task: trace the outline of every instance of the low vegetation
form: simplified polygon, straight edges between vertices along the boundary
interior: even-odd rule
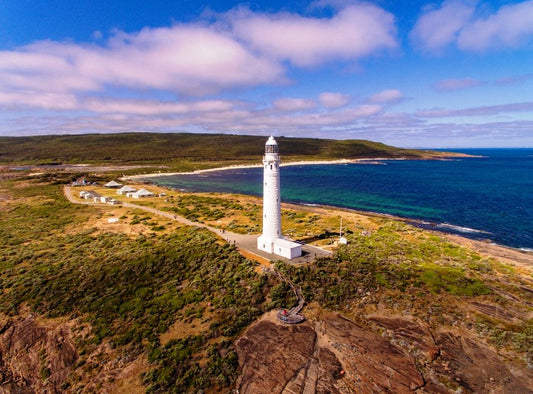
[[[263,155],[265,138],[261,136],[245,136],[220,134],[154,133],[124,133],[122,134],[110,134],[20,137],[0,137],[0,163],[14,163],[53,164],[78,163],[135,164],[177,167],[184,170],[191,169],[191,163],[205,162],[217,165],[221,163],[255,162]],[[347,140],[343,141],[318,139],[277,137],[277,141],[282,147],[285,160],[377,158],[395,158],[399,157],[416,158],[440,156],[442,153],[397,148],[374,142],[362,140]]]
[[[141,378],[148,392],[231,391],[239,372],[238,360],[232,343],[243,330],[263,313],[273,308],[288,307],[296,301],[292,289],[273,275],[262,274],[255,263],[245,258],[233,247],[206,230],[187,226],[178,227],[141,211],[124,209],[120,220],[139,232],[112,232],[92,225],[94,216],[105,218],[107,210],[122,208],[74,205],[65,200],[59,183],[68,180],[70,175],[45,175],[39,177],[0,181],[0,194],[10,197],[0,201],[0,313],[5,316],[16,316],[28,310],[40,317],[77,319],[81,322],[77,334],[77,348],[80,358],[63,388],[75,391],[89,390],[90,379],[100,373],[106,361],[113,357],[133,358],[146,357],[150,365]],[[344,232],[349,242],[328,258],[320,258],[311,264],[298,266],[277,262],[276,267],[302,289],[307,301],[327,310],[337,310],[356,320],[383,308],[418,317],[434,327],[463,325],[496,346],[519,354],[528,362],[532,363],[533,335],[531,282],[508,266],[453,244],[438,236],[390,219],[366,218],[359,221],[346,219]],[[214,194],[196,195],[177,193],[147,203],[189,218],[215,224],[232,231],[253,232],[260,213],[258,201]],[[283,211],[284,226],[291,228],[294,236],[333,243],[338,234],[338,216],[290,208]],[[483,305],[496,305],[521,317],[511,322],[487,310]],[[177,323],[191,327],[191,332],[170,334]],[[112,352],[99,358],[93,356],[106,344]],[[44,380],[50,372],[44,366],[40,374]]]
[[[348,234],[348,245],[340,245],[333,257],[317,259],[314,264],[299,266],[278,262],[275,266],[302,288],[307,301],[314,301],[326,308],[340,311],[349,316],[358,319],[384,308],[415,316],[435,327],[463,325],[476,332],[498,347],[521,353],[528,363],[533,363],[533,337],[531,313],[533,309],[533,295],[529,289],[532,282],[527,276],[513,275],[508,266],[491,259],[482,258],[479,254],[453,244],[445,239],[400,222],[383,218],[377,230]],[[521,318],[510,324],[506,317],[493,312],[499,308]],[[486,305],[497,305],[494,309]]]
[[[167,235],[140,235],[132,238],[124,234],[100,232],[93,228],[75,232],[74,227],[98,212],[96,207],[82,207],[68,203],[61,194],[60,187],[26,183],[13,184],[20,200],[9,205],[3,213],[0,225],[1,274],[0,279],[0,312],[6,315],[17,315],[23,307],[29,307],[33,313],[47,317],[80,317],[91,326],[90,334],[79,339],[82,369],[72,376],[69,384],[81,389],[82,374],[88,371],[89,357],[101,343],[106,342],[132,356],[147,351],[154,368],[143,378],[149,391],[165,391],[169,388],[182,392],[191,388],[226,387],[232,384],[236,375],[237,361],[229,341],[266,309],[265,296],[274,279],[254,273],[255,263],[245,259],[231,246],[220,242],[208,231],[185,226]],[[190,337],[175,339],[162,346],[158,338],[177,320],[190,321],[203,318],[208,324],[208,329]],[[200,368],[198,361],[202,354],[208,354],[208,359]],[[93,364],[90,370],[102,368]]]

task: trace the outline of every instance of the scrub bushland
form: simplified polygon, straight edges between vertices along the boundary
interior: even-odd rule
[[[233,343],[240,333],[264,312],[276,307],[289,307],[296,301],[292,289],[272,275],[258,273],[256,264],[240,255],[236,249],[205,229],[184,226],[165,233],[131,234],[104,231],[86,225],[91,218],[112,208],[71,204],[64,197],[54,177],[0,181],[0,193],[10,198],[0,203],[0,311],[2,315],[15,317],[27,310],[41,317],[77,319],[90,329],[77,332],[79,360],[63,388],[81,391],[89,378],[101,372],[103,363],[90,356],[104,343],[127,360],[140,356],[147,357],[149,368],[142,376],[146,389],[152,392],[195,392],[208,389],[229,392],[240,372]],[[331,257],[317,259],[314,263],[296,266],[278,262],[276,267],[301,288],[307,301],[327,310],[336,310],[361,322],[367,314],[382,308],[418,317],[433,327],[463,325],[500,348],[516,352],[531,362],[533,338],[530,285],[516,269],[453,244],[438,236],[393,220],[379,218],[371,230],[346,232],[349,243],[341,246]],[[511,322],[468,309],[473,302],[489,303],[515,312],[519,319]],[[175,206],[204,205],[204,218],[216,218],[213,207],[224,207],[224,203],[216,196],[187,199],[184,195]],[[160,337],[177,322],[202,326],[196,333],[162,342]],[[283,219],[311,229],[319,220],[315,215],[286,212]],[[241,206],[229,201],[226,209],[241,211]],[[324,230],[317,227],[316,237]]]

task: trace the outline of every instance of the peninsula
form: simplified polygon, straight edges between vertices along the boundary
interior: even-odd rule
[[[127,180],[132,189],[149,189],[142,199],[117,193],[115,179],[144,172],[177,172],[259,162],[265,148],[265,137],[229,136],[243,142],[242,151],[236,148],[218,149],[225,140],[221,136],[132,134],[122,135],[63,136],[0,139],[0,392],[228,392],[235,389],[242,393],[283,392],[339,393],[392,391],[405,393],[502,392],[531,392],[533,333],[533,254],[415,228],[394,218],[329,208],[281,204],[281,219],[292,237],[332,252],[306,261],[269,260],[243,252],[238,243],[250,233],[255,242],[261,231],[262,201],[258,197],[215,193],[186,193]],[[298,153],[283,147],[284,160],[332,160],[365,158],[442,158],[451,156],[437,153],[399,150],[370,142],[302,140]],[[289,327],[277,321],[276,310],[299,306],[303,299],[306,322]],[[338,245],[340,217],[348,243]],[[88,193],[100,196],[97,200],[83,198]],[[287,139],[275,138],[280,145]],[[116,200],[116,205],[102,202]]]

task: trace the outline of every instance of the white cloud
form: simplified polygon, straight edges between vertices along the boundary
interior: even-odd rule
[[[79,109],[81,109],[101,114],[104,113],[130,114],[141,115],[180,115],[194,113],[205,113],[225,111],[231,111],[234,107],[234,103],[222,100],[210,100],[190,102],[166,102],[145,100],[103,99],[91,98],[80,104]]]
[[[434,85],[435,89],[441,91],[450,91],[461,90],[470,88],[481,85],[484,82],[471,78],[464,78],[462,79],[448,79],[442,80],[438,82]]]
[[[449,0],[442,3],[441,7],[437,9],[430,9],[424,12],[417,22],[410,35],[412,41],[420,48],[432,52],[439,52],[449,45],[454,44],[460,49],[468,51],[481,51],[519,47],[523,45],[529,45],[533,36],[533,0],[503,6],[491,14],[486,15],[486,6],[476,0]]]
[[[194,95],[212,93],[225,88],[252,86],[283,80],[283,66],[251,52],[227,34],[204,27],[179,25],[170,28],[146,29],[134,34],[118,33],[108,42],[106,47],[69,44],[50,41],[39,42],[13,51],[0,51],[0,81],[0,89],[21,89],[52,92],[81,91],[93,91],[100,90],[109,85],[137,89],[159,89]]]
[[[516,47],[529,42],[533,36],[533,2],[532,0],[516,4],[502,6],[495,14],[483,19],[478,19],[471,24],[465,26],[458,38],[458,46],[463,49],[468,50],[484,50],[498,48]]]
[[[308,66],[320,64],[334,60],[355,60],[384,49],[391,49],[397,47],[396,34],[396,29],[393,15],[374,5],[359,3],[354,5],[348,6],[330,18],[315,18],[286,13],[270,14],[255,14],[245,10],[227,13],[227,16],[237,36],[260,52],[281,60],[288,60],[293,64],[299,66]]]
[[[81,73],[66,55],[59,55],[47,49],[55,44],[47,42],[41,42],[39,51],[30,47],[15,51],[0,51],[0,90],[4,92],[16,91],[21,92],[35,91],[46,92],[67,92],[77,90],[100,90],[100,84],[93,79]]]
[[[62,116],[60,112],[52,111],[48,116],[22,117],[10,121],[9,129],[15,131],[16,135],[29,134],[47,134],[49,130],[54,130],[54,134],[69,133],[141,131],[174,132],[234,132],[250,134],[266,134],[277,131],[286,135],[308,135],[312,132],[325,132],[332,127],[342,127],[370,119],[380,113],[382,109],[380,105],[366,105],[350,107],[337,111],[325,112],[311,109],[303,112],[296,108],[292,111],[282,108],[273,108],[259,109],[233,102],[204,101],[184,103],[163,103],[141,100],[107,100],[89,99],[85,102],[76,104],[79,111],[71,111],[68,117]]]
[[[533,77],[533,73],[528,73],[524,74],[513,76],[504,77],[499,79],[495,82],[498,85],[505,85],[522,84],[524,83]]]
[[[39,92],[41,93],[15,92],[5,93],[0,91],[0,108],[21,110],[32,108],[55,111],[88,111],[97,114],[121,114],[146,116],[161,115],[181,115],[195,113],[213,113],[232,110],[241,103],[225,100],[207,100],[175,102],[152,100],[126,99],[91,97],[77,97],[73,94]]]
[[[110,96],[110,91],[119,90],[148,92],[163,91],[181,95],[198,96],[215,94],[221,91],[287,82],[285,59],[299,65],[316,65],[337,59],[353,60],[396,45],[394,17],[380,8],[369,4],[348,5],[329,18],[314,18],[285,13],[259,14],[246,10],[235,10],[222,15],[217,14],[212,22],[181,24],[160,28],[145,28],[138,32],[130,33],[115,31],[112,37],[104,41],[101,34],[96,33],[97,43],[83,44],[45,40],[11,50],[0,51],[0,89],[3,105],[18,106],[33,106],[37,108],[58,109],[87,105],[81,97],[96,93],[100,96]],[[340,95],[324,95],[319,100],[327,109],[347,105],[348,97]],[[307,108],[317,105],[302,101],[291,104]],[[121,108],[138,108],[134,105],[121,102]],[[138,110],[143,113],[154,109],[151,107]],[[167,102],[159,107],[171,108]],[[54,104],[53,95],[60,99]],[[287,101],[277,105],[289,105]]]
[[[402,93],[398,90],[391,89],[389,90],[385,90],[375,94],[371,96],[367,99],[368,102],[373,103],[393,103],[401,101],[403,97]]]
[[[284,111],[294,111],[305,110],[315,108],[317,104],[314,100],[309,99],[297,98],[283,98],[274,101],[273,104],[274,108]]]
[[[460,109],[435,109],[425,110],[417,112],[416,116],[428,118],[453,117],[463,117],[467,116],[471,117],[478,116],[489,116],[521,112],[529,112],[533,111],[533,102],[522,102],[518,103],[514,103],[497,105],[483,106]]]
[[[457,0],[445,1],[440,8],[428,10],[420,17],[412,31],[410,36],[412,40],[424,50],[431,51],[439,50],[455,41],[461,29],[467,24],[475,9],[471,1],[467,3]]]
[[[349,95],[336,92],[324,92],[319,95],[319,100],[322,105],[327,108],[339,108],[344,106],[348,104],[351,98]]]
[[[9,109],[22,109],[30,107],[33,108],[49,110],[77,110],[79,105],[77,98],[72,94],[40,92],[38,95],[32,92],[4,92],[0,91],[0,108]]]

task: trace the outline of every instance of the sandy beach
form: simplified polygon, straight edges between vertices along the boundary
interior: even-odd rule
[[[232,165],[185,172],[163,172],[143,174],[124,176],[119,179],[124,180],[138,180],[143,178],[147,178],[179,175],[189,175],[236,169],[259,168],[263,166],[260,164],[243,164],[241,165]],[[281,167],[289,166],[312,165],[352,164],[379,164],[385,160],[407,160],[405,159],[377,158],[360,158],[358,159],[349,159],[327,160],[298,161],[283,163],[280,164]]]

